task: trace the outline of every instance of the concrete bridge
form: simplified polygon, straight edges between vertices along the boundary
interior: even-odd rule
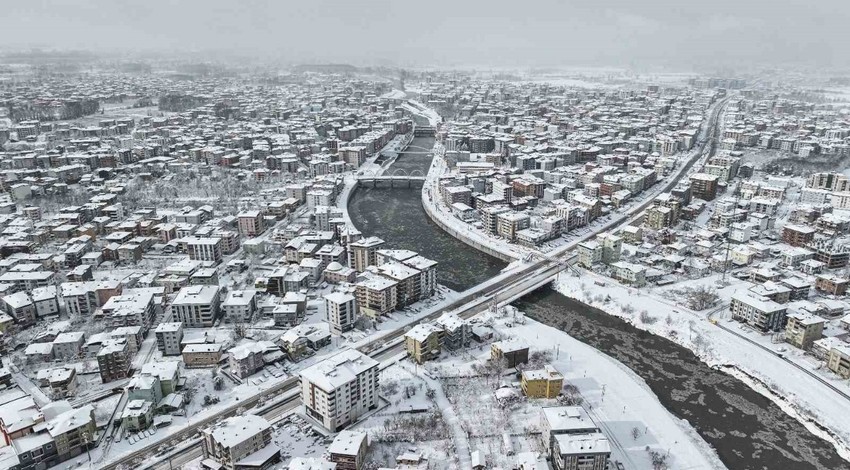
[[[393,175],[371,176],[364,175],[362,176],[358,176],[358,185],[372,185],[372,187],[377,187],[379,182],[390,182],[390,187],[403,186],[411,187],[415,184],[422,186],[425,180],[425,176],[407,176]]]
[[[414,137],[434,137],[436,133],[436,128],[432,126],[421,126],[417,125],[414,130]]]

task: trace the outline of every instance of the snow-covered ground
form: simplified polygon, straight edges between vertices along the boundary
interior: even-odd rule
[[[492,467],[509,468],[516,463],[503,448],[503,434],[508,433],[516,452],[540,452],[543,446],[540,436],[540,407],[558,405],[557,400],[538,399],[518,401],[502,407],[495,398],[495,388],[508,386],[516,396],[520,395],[516,374],[506,371],[501,375],[484,376],[480,370],[490,356],[489,344],[473,345],[460,353],[444,353],[440,359],[420,366],[408,361],[387,368],[381,375],[382,395],[391,405],[355,427],[370,432],[375,461],[379,464],[401,450],[389,444],[395,439],[404,437],[404,424],[419,417],[428,422],[428,435],[420,437],[412,446],[441,468],[468,468],[471,451],[481,451]],[[612,458],[634,469],[651,468],[647,448],[669,454],[669,469],[725,469],[711,448],[687,423],[672,416],[660,403],[643,380],[617,361],[578,341],[561,331],[524,318],[521,314],[494,314],[489,312],[478,316],[479,323],[493,326],[498,338],[523,341],[565,375],[565,383],[577,387],[586,409],[612,442]],[[449,462],[444,458],[447,439],[455,460]],[[637,438],[632,434],[637,429]]]
[[[746,383],[775,402],[788,413],[800,421],[813,433],[831,442],[844,458],[850,459],[850,426],[846,418],[850,413],[850,401],[807,372],[799,369],[789,361],[794,361],[845,392],[850,392],[847,382],[821,370],[801,353],[784,354],[793,347],[786,344],[774,344],[770,337],[749,332],[746,339],[714,324],[709,319],[709,313],[718,317],[723,326],[745,332],[737,322],[721,318],[726,304],[704,312],[695,312],[668,298],[666,290],[677,287],[637,289],[622,285],[607,277],[583,270],[580,277],[563,274],[555,281],[556,289],[563,294],[622,318],[639,328],[667,338],[694,351],[704,362],[731,372]],[[722,299],[728,299],[737,289],[745,289],[745,282],[732,279],[730,285],[717,290]],[[703,284],[715,287],[717,275],[687,283],[691,286]],[[751,344],[749,337],[763,344],[767,349]],[[604,287],[596,286],[596,281],[604,283]]]

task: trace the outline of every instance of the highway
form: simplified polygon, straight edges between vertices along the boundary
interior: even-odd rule
[[[568,257],[562,258],[580,243],[604,231],[614,230],[633,222],[653,202],[652,196],[630,209],[620,217],[605,224],[593,228],[589,233],[555,250],[549,255],[542,255],[534,262],[521,264],[461,293],[458,299],[436,306],[433,312],[356,347],[362,352],[382,361],[403,352],[403,342],[399,341],[403,334],[415,325],[435,319],[447,312],[454,312],[464,319],[468,319],[494,305],[507,304],[549,283],[562,271],[575,262],[577,255],[570,253]],[[223,418],[233,416],[241,409],[249,409],[257,406],[261,399],[272,399],[297,388],[298,377],[291,377],[267,389],[238,401],[216,414],[200,420],[175,433],[146,445],[131,453],[109,461],[101,469],[112,470],[121,465],[128,465],[134,468],[161,468],[157,466],[143,466],[140,462],[165,442],[194,440],[195,444],[182,448],[171,456],[170,465],[176,465],[178,460],[184,463],[200,456],[200,440],[196,439],[199,431]],[[710,158],[716,148],[715,139],[718,132],[717,121],[729,98],[727,97],[712,106],[705,136],[694,155],[654,194],[670,191],[690,170],[700,160]],[[294,394],[286,403],[260,409],[256,412],[262,416],[266,413],[273,419],[290,410],[300,406],[300,399]]]

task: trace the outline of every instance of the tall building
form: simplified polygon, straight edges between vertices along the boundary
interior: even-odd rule
[[[261,212],[256,210],[251,211],[246,211],[238,214],[238,222],[240,234],[247,237],[252,237],[261,234],[265,231],[265,224]]]
[[[696,173],[689,176],[691,184],[691,193],[693,197],[707,201],[710,201],[716,198],[719,176],[711,175],[704,173]]]
[[[183,323],[184,327],[193,328],[201,328],[212,327],[219,315],[219,307],[220,303],[218,286],[204,285],[196,285],[182,288],[172,303],[171,307],[175,318]]]
[[[221,262],[222,256],[222,243],[221,238],[190,238],[187,243],[187,247],[190,259],[200,261],[215,263]]]
[[[375,237],[369,237],[350,243],[348,247],[349,253],[349,266],[359,272],[364,272],[368,266],[373,266],[377,265],[377,251],[386,243],[382,239]]]
[[[397,298],[397,292],[398,282],[376,274],[367,273],[364,278],[357,282],[355,286],[358,307],[360,313],[374,319],[387,314],[396,309],[398,303]]]
[[[344,351],[305,369],[300,372],[301,399],[306,409],[307,415],[316,420],[332,433],[353,423],[366,412],[377,408],[378,400],[379,362],[356,350],[351,349]]]
[[[338,335],[354,328],[354,324],[357,318],[357,303],[355,297],[350,294],[338,292],[333,292],[325,296],[326,314],[326,318],[331,327],[333,333]]]
[[[605,232],[598,235],[596,238],[602,248],[602,262],[606,264],[614,263],[620,260],[622,248],[622,238],[616,235]]]
[[[125,338],[113,339],[105,341],[97,354],[97,359],[102,383],[107,383],[116,380],[125,378],[129,376],[131,358],[129,351],[129,346]]]
[[[155,334],[157,342],[157,346],[164,356],[181,354],[181,342],[183,338],[183,328],[181,322],[172,322],[168,323],[160,323],[155,330]]]

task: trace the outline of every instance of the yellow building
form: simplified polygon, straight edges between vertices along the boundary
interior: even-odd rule
[[[846,345],[835,345],[829,352],[827,365],[830,370],[845,379],[850,378],[850,348]]]
[[[551,365],[546,365],[543,369],[522,371],[521,387],[526,396],[530,398],[554,398],[558,396],[563,386],[563,375]]]
[[[441,351],[440,341],[441,329],[431,324],[419,324],[415,326],[404,335],[406,350],[412,359],[419,364],[426,362],[439,356]]]
[[[821,318],[810,314],[798,313],[792,313],[787,316],[787,320],[785,338],[787,342],[801,349],[808,350],[811,348],[813,342],[819,339],[823,336],[824,320]]]

